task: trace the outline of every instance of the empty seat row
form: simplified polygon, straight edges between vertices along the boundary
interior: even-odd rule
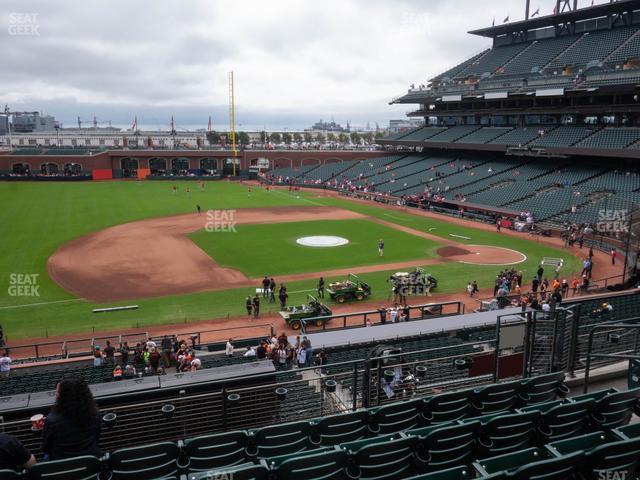
[[[617,444],[605,452],[617,452],[617,460],[631,458],[630,452],[639,451],[640,427],[626,424],[634,410],[638,413],[640,389],[625,392],[607,391],[530,406],[507,414],[489,414],[478,417],[460,418],[459,400],[449,394],[440,394],[423,402],[439,408],[438,421],[421,427],[419,401],[404,402],[368,411],[361,411],[321,418],[315,421],[275,425],[252,431],[235,431],[198,437],[181,442],[164,442],[117,450],[101,459],[88,456],[39,464],[28,473],[31,479],[74,480],[97,478],[98,473],[106,471],[112,480],[144,480],[177,478],[188,471],[190,479],[219,478],[224,471],[235,478],[305,479],[336,478],[365,479],[393,479],[438,472],[462,466],[468,472],[471,465],[484,475],[516,471],[525,465],[564,457],[578,451],[587,456],[585,449],[591,445],[594,452],[590,458],[599,460],[588,464],[597,471],[613,466],[616,460],[609,454],[603,456],[601,449],[611,441]],[[548,388],[558,389],[558,374],[551,374],[522,381],[534,399],[550,398]],[[504,406],[505,395],[511,392],[511,385],[498,384],[474,390],[493,411]],[[21,478],[16,472],[2,471],[0,480]],[[630,466],[620,460],[616,466]],[[516,463],[517,458],[530,458],[530,459]],[[438,476],[432,478],[466,478]]]

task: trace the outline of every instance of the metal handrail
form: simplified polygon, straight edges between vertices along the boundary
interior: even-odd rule
[[[615,323],[617,324],[607,324],[597,325],[592,328],[589,334],[584,380],[583,393],[588,393],[588,384],[590,376],[591,362],[591,357],[629,359],[640,359],[640,353],[635,355],[615,354],[596,354],[592,353],[594,335],[596,331],[606,329],[627,329],[640,330],[640,324]]]

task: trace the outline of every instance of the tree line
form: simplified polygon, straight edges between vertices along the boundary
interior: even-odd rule
[[[339,143],[344,144],[348,143],[359,144],[363,141],[367,143],[372,143],[374,139],[380,138],[383,136],[382,132],[370,132],[362,133],[353,132],[349,134],[342,132],[337,134],[331,133],[325,135],[321,133],[312,134],[311,132],[306,132],[302,133],[298,132],[292,133],[286,132],[282,133],[276,132],[268,133],[263,130],[260,134],[260,140],[254,143],[266,143],[268,142],[278,144],[283,143],[287,144],[296,143],[310,143],[314,142],[323,143]],[[209,144],[227,144],[231,143],[231,137],[229,132],[210,131],[206,134]],[[251,143],[250,137],[248,133],[241,131],[236,133],[236,144],[241,145],[247,145]]]

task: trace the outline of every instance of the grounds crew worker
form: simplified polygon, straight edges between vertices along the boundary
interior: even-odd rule
[[[259,317],[260,303],[260,299],[257,294],[254,297],[253,302],[254,318],[258,318]]]
[[[324,298],[324,289],[325,283],[323,277],[320,277],[318,284],[317,291],[319,299],[320,298]]]

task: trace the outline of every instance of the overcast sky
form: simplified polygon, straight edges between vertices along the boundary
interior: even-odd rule
[[[116,124],[129,124],[137,113],[139,124],[166,126],[172,113],[177,126],[206,126],[208,114],[214,116],[214,124],[228,124],[228,71],[236,72],[236,123],[247,126],[303,127],[320,118],[363,125],[367,122],[385,124],[391,118],[401,118],[411,108],[387,105],[391,98],[404,92],[411,83],[426,83],[427,79],[488,46],[489,40],[465,34],[469,30],[502,22],[508,15],[511,21],[524,18],[524,0],[206,0],[115,0],[57,1],[2,0],[0,40],[0,102],[9,104],[13,110],[39,110],[53,114],[70,127],[77,117],[111,120]],[[555,0],[532,0],[532,11],[539,7],[542,14],[551,14]],[[591,0],[579,0],[581,6],[591,5]]]

